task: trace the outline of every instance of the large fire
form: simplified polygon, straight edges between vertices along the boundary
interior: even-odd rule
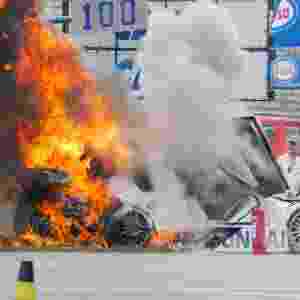
[[[114,172],[122,171],[127,167],[129,155],[128,148],[122,142],[118,122],[110,108],[110,98],[106,95],[96,95],[96,81],[79,62],[79,53],[68,38],[48,24],[43,23],[37,14],[32,13],[25,16],[22,23],[22,43],[18,50],[18,56],[15,66],[18,101],[25,101],[24,109],[32,113],[24,112],[24,117],[17,120],[17,139],[22,159],[26,168],[49,168],[65,171],[73,179],[70,184],[56,187],[50,192],[63,193],[64,197],[85,199],[86,205],[83,223],[77,222],[78,236],[74,237],[71,232],[74,228],[74,222],[64,216],[61,202],[50,199],[41,199],[36,207],[39,214],[49,219],[52,225],[51,235],[44,237],[34,231],[33,227],[29,224],[25,233],[18,237],[18,244],[39,247],[54,245],[68,245],[75,246],[85,241],[92,242],[101,247],[109,247],[108,243],[104,239],[99,225],[93,234],[87,229],[89,225],[97,224],[97,218],[110,208],[113,197],[104,179],[90,177],[87,171],[90,161],[96,157],[108,161]],[[175,233],[156,233],[151,239],[155,241],[161,240],[175,240]],[[30,12],[38,10],[35,1],[30,1],[35,3]],[[4,67],[9,71],[14,67],[8,64]]]
[[[72,184],[65,187],[64,194],[71,196],[81,196],[89,201],[89,210],[88,216],[93,222],[96,215],[102,215],[105,209],[109,207],[111,196],[104,182],[92,181],[86,173],[89,158],[84,160],[80,159],[86,151],[86,146],[93,148],[95,152],[110,157],[116,166],[126,165],[126,148],[120,143],[118,127],[107,107],[109,99],[96,95],[95,81],[79,63],[76,51],[65,37],[55,32],[53,28],[46,26],[37,18],[27,18],[24,25],[24,46],[21,50],[20,60],[17,65],[17,85],[23,87],[30,87],[33,95],[39,99],[37,108],[38,120],[34,126],[23,120],[18,123],[18,140],[26,167],[31,168],[45,167],[64,170],[72,176]],[[54,239],[64,243],[68,242],[70,227],[61,213],[61,208],[50,202],[43,201],[39,208],[42,214],[48,216],[57,226],[57,230],[54,235]],[[82,226],[80,240],[90,239],[91,235]],[[33,239],[32,231],[30,227],[23,237],[25,239]]]

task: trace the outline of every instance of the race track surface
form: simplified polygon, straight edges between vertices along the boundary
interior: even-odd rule
[[[278,299],[283,300],[300,299],[300,291],[298,270],[299,256],[287,255],[254,256],[245,254],[222,254],[200,253],[172,254],[140,254],[96,253],[43,253],[39,254],[25,253],[0,253],[1,276],[1,299],[14,299],[16,277],[21,259],[33,259],[35,263],[35,273],[39,296],[38,300],[65,300],[69,299],[76,300],[82,299],[86,300],[135,299],[168,299],[173,297],[177,299],[242,300],[251,300]]]

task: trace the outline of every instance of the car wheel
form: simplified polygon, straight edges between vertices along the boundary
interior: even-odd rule
[[[157,227],[152,216],[142,209],[136,207],[132,207],[131,209],[123,214],[119,215],[117,210],[114,215],[108,216],[108,220],[104,220],[104,235],[106,240],[111,242],[115,246],[129,246],[138,247],[143,246],[145,242],[149,239],[152,233],[157,230]]]
[[[299,209],[294,212],[293,212],[288,221],[287,224],[288,244],[290,252],[295,253],[300,253],[300,209]]]

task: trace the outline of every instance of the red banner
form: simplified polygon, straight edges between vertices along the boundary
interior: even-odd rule
[[[268,138],[272,148],[273,153],[276,159],[277,159],[284,155],[288,154],[288,140],[300,140],[300,120],[288,118],[288,117],[263,116],[262,116],[256,118],[259,120],[262,125]]]

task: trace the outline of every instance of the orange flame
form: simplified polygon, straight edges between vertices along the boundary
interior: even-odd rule
[[[29,168],[44,167],[65,170],[72,178],[72,183],[62,188],[65,195],[70,196],[79,196],[83,199],[87,199],[89,208],[86,218],[86,222],[91,224],[110,207],[112,195],[104,181],[94,181],[89,178],[86,170],[89,159],[84,160],[80,159],[88,147],[94,153],[110,158],[118,171],[127,167],[129,156],[127,147],[122,144],[119,125],[110,109],[111,105],[109,97],[96,94],[96,81],[81,64],[78,51],[67,37],[55,30],[52,26],[42,23],[38,17],[26,17],[23,28],[24,40],[15,69],[17,82],[17,89],[24,92],[19,100],[28,103],[28,109],[35,110],[36,115],[18,119],[17,130],[17,139],[25,166]],[[27,231],[18,238],[24,242],[37,247],[67,244],[75,245],[77,240],[72,240],[70,232],[72,224],[63,214],[61,205],[42,198],[37,208],[42,215],[48,217],[53,225],[50,229],[51,237],[43,238],[34,232],[29,224]],[[80,228],[79,241],[94,241],[103,247],[109,246],[101,234],[101,227],[94,236],[83,225],[77,224]],[[172,232],[162,232],[153,234],[151,241],[165,241],[172,244],[175,240],[176,234]],[[9,71],[11,66],[4,66]]]
[[[6,7],[7,5],[7,0],[0,0],[0,9],[2,9]]]
[[[88,176],[86,170],[88,161],[79,160],[88,144],[95,152],[109,155],[117,167],[126,167],[127,159],[127,151],[120,141],[120,131],[117,124],[108,108],[110,98],[96,95],[96,83],[92,76],[81,66],[77,51],[65,36],[57,32],[51,27],[44,24],[37,18],[27,18],[24,27],[24,46],[19,53],[20,57],[16,67],[17,83],[18,87],[29,90],[33,97],[38,100],[35,104],[38,116],[34,122],[26,120],[19,120],[17,136],[24,163],[28,168],[44,167],[57,168],[65,171],[72,176],[72,184],[64,188],[65,195],[81,195],[90,202],[90,214],[89,218],[95,220],[95,216],[101,215],[110,205],[111,194],[104,182],[94,182]],[[54,206],[49,201],[42,201],[38,211],[50,218],[57,231],[52,234],[61,242],[66,242],[70,230],[60,208]],[[85,240],[91,239],[91,234],[82,227],[81,230],[80,239]],[[31,227],[22,238],[32,236]],[[81,115],[84,110],[85,114]]]

